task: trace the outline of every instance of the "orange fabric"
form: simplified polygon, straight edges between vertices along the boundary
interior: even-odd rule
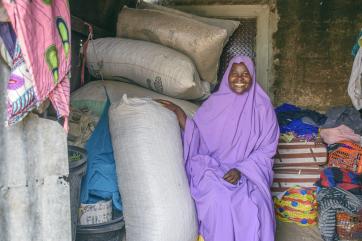
[[[336,167],[359,173],[362,173],[362,147],[359,145],[353,142],[349,141],[342,141],[342,142],[331,145],[328,148],[328,166],[332,167]]]

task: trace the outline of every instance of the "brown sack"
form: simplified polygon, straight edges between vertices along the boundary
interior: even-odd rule
[[[117,36],[128,38],[148,41],[161,44],[179,51],[190,57],[195,63],[198,71],[202,79],[212,83],[217,83],[217,74],[219,59],[222,52],[223,46],[227,38],[227,31],[218,27],[213,26],[188,18],[169,14],[159,10],[139,9],[132,9],[124,7],[118,16],[117,31]]]
[[[172,14],[189,18],[214,26],[224,29],[226,29],[227,33],[227,40],[229,39],[234,32],[238,27],[240,23],[239,21],[230,20],[213,18],[203,17],[191,14],[185,12],[170,8],[155,4],[148,3],[141,0],[137,6],[137,8],[142,9],[153,9],[165,12],[166,13]],[[224,44],[226,44],[226,40]]]

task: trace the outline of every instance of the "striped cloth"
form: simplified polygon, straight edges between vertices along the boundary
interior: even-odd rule
[[[322,237],[324,241],[337,241],[339,240],[338,236],[336,232],[336,214],[337,210],[341,210],[351,214],[357,213],[362,207],[362,196],[357,196],[347,191],[337,187],[331,188],[323,188],[317,193],[317,197],[319,216],[319,228],[321,232]]]

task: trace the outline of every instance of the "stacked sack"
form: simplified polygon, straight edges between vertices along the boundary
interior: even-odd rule
[[[281,133],[274,164],[274,181],[271,189],[274,196],[281,194],[290,188],[295,186],[299,186],[305,188],[310,188],[314,187],[314,183],[319,179],[319,175],[323,165],[327,164],[327,150],[325,145],[318,136],[318,131],[319,125],[325,122],[325,116],[315,111],[303,109],[289,104],[284,104],[276,108],[276,111]]]
[[[112,164],[103,162],[109,166],[115,164],[116,180],[112,180],[112,185],[116,183],[120,191],[128,241],[164,241],[195,241],[197,237],[197,223],[195,207],[189,191],[188,181],[184,170],[182,142],[178,123],[175,115],[151,99],[166,99],[178,105],[191,117],[195,112],[198,106],[188,101],[198,101],[209,97],[212,87],[216,84],[219,58],[228,39],[239,25],[237,21],[203,18],[163,7],[140,2],[138,9],[123,8],[118,17],[117,38],[103,38],[90,41],[86,50],[87,66],[91,75],[100,81],[92,81],[71,95],[71,106],[80,109],[87,109],[104,120],[104,113],[110,101],[111,105],[109,112],[109,126],[103,125],[110,130],[112,151],[107,147],[107,157],[113,159]],[[89,162],[97,166],[100,159]],[[89,176],[84,180],[92,180]],[[103,153],[97,153],[98,157]],[[89,191],[93,187],[88,186]]]
[[[219,59],[224,45],[226,44],[230,35],[235,31],[239,23],[235,21],[204,18],[198,17],[163,7],[142,3],[142,9],[133,9],[124,7],[119,14],[117,28],[117,38],[103,38],[90,41],[87,50],[87,65],[92,75],[97,78],[130,82],[152,90],[161,94],[176,98],[190,100],[198,100],[207,98],[210,93],[211,85],[216,84]]]

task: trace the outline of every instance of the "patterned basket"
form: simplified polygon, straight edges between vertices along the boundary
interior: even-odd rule
[[[351,215],[345,212],[341,211],[338,211],[336,215],[336,230],[338,235],[341,240],[362,240],[362,213],[354,215]]]

